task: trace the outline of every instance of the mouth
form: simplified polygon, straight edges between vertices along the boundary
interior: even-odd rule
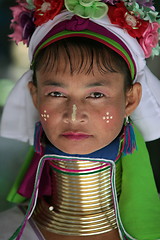
[[[91,135],[85,133],[77,132],[65,132],[67,133],[63,133],[62,136],[68,139],[73,140],[82,140],[90,137]]]

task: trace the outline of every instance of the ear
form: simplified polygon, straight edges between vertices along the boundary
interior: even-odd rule
[[[32,81],[31,80],[28,84],[28,86],[32,99],[33,103],[36,108],[38,108],[38,96],[37,91],[38,91],[36,86],[34,85]]]
[[[142,92],[141,84],[137,82],[138,83],[134,83],[131,89],[128,90],[126,94],[126,106],[125,110],[126,116],[132,115],[130,114],[135,110],[139,103],[141,98]]]

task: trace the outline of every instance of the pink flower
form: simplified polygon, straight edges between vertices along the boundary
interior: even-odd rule
[[[145,54],[146,59],[147,58],[150,57],[152,53],[152,49],[156,47],[158,43],[159,34],[158,33],[158,29],[160,28],[160,24],[156,23],[158,22],[152,22],[154,23],[149,23],[148,27],[147,28],[144,33],[143,32],[141,39],[140,37],[139,42]]]
[[[12,40],[16,42],[16,44],[17,44],[22,41],[25,45],[27,42],[28,41],[23,40],[22,35],[23,30],[21,26],[13,23],[12,25],[11,23],[11,27],[14,29],[14,33],[10,34],[9,37],[13,39]]]
[[[29,10],[27,7],[26,2],[22,1],[23,2],[18,1],[16,2],[20,4],[11,8],[13,16],[13,20],[12,18],[10,27],[13,29],[14,32],[8,36],[11,38],[17,43],[15,44],[17,44],[22,41],[23,43],[28,45],[28,44],[33,33],[35,29],[34,21],[33,16],[33,11]]]
[[[11,23],[16,22],[18,22],[19,16],[21,12],[26,11],[25,5],[21,3],[19,3],[19,5],[14,6],[10,8],[12,10],[13,20],[12,18]]]
[[[22,12],[29,12],[29,10],[25,8],[25,7],[24,3],[19,3],[19,5],[9,8],[12,10],[13,18],[11,21],[10,27],[15,31],[13,33],[8,36],[13,39],[16,43],[17,44],[21,41],[23,41],[24,44],[28,43],[26,42],[28,41],[24,40],[22,34],[23,36],[23,29],[21,25],[19,23],[19,16],[20,16]]]

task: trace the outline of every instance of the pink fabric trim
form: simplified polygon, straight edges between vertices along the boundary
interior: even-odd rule
[[[43,155],[44,154],[40,155],[36,153],[35,153],[30,166],[18,190],[18,193],[23,196],[27,198],[30,198],[32,194],[34,186],[35,179],[37,168],[39,161]],[[51,183],[50,170],[48,160],[45,164],[40,181],[39,189],[39,193],[38,196],[41,197],[45,195],[49,196],[50,194],[51,196]]]

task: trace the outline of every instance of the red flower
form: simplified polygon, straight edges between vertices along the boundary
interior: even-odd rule
[[[34,4],[36,8],[35,11],[34,15],[35,19],[35,25],[38,26],[42,25],[42,24],[47,22],[49,20],[53,19],[61,10],[63,6],[64,2],[64,0],[34,0]]]
[[[108,15],[112,24],[116,24],[120,26],[122,28],[126,29],[129,34],[133,37],[136,38],[140,38],[144,32],[147,28],[149,23],[137,17],[131,12],[128,11],[123,2],[119,2],[121,3],[117,3],[116,6],[110,6],[108,11]]]

